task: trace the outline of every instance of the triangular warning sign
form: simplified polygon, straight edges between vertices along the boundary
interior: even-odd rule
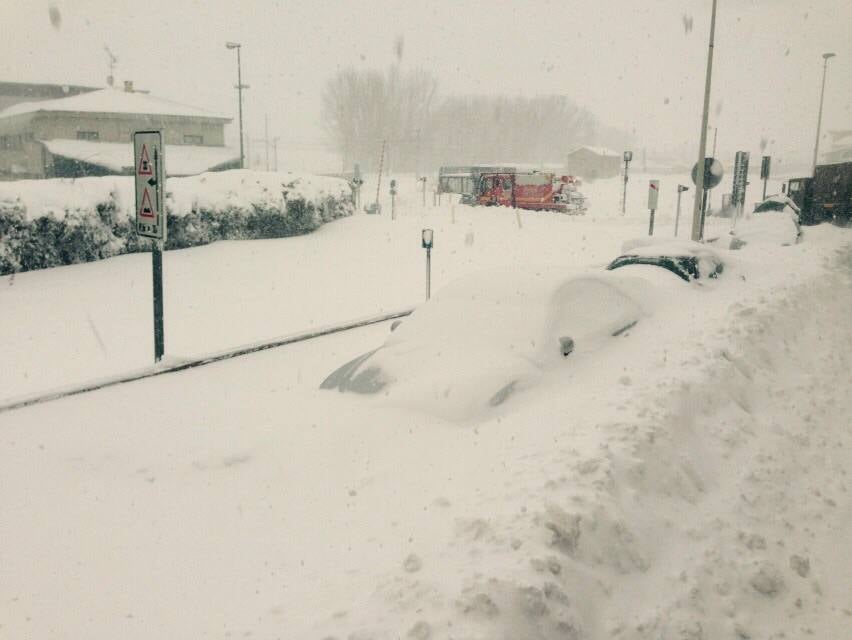
[[[153,172],[147,149],[147,145],[143,144],[142,149],[140,156],[140,161],[137,173],[139,175],[153,175]]]
[[[139,210],[138,217],[145,218],[154,218],[155,216],[154,212],[149,195],[147,187],[144,190],[141,205]]]

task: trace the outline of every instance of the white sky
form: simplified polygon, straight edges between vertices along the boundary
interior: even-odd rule
[[[226,40],[242,42],[247,128],[252,139],[262,138],[264,113],[269,115],[271,136],[282,136],[281,149],[308,165],[322,155],[318,100],[324,81],[342,66],[385,67],[392,61],[395,37],[404,36],[404,65],[428,67],[439,79],[441,93],[566,94],[595,113],[604,122],[633,133],[648,149],[697,156],[711,0],[527,0],[523,2],[344,0],[281,1],[269,0],[4,0],[0,46],[0,80],[104,85],[108,69],[105,43],[119,57],[116,80],[133,79],[136,85],[161,96],[236,115],[236,55],[223,47]],[[847,0],[719,0],[710,123],[719,127],[719,157],[724,161],[740,148],[759,156],[761,137],[769,142],[766,153],[808,163],[815,134],[823,51],[838,53],[829,63],[823,130],[852,128],[852,4]],[[49,5],[55,5],[63,18],[58,29],[51,25]],[[685,31],[684,16],[693,18],[692,31]]]

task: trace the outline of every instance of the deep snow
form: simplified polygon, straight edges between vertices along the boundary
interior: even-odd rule
[[[422,410],[316,389],[327,372],[385,340],[386,325],[0,415],[0,637],[197,637],[326,638],[574,638],[665,639],[849,637],[852,563],[843,548],[852,530],[849,490],[852,341],[852,234],[824,225],[806,229],[803,243],[793,246],[752,245],[726,255],[726,272],[717,280],[655,301],[653,312],[610,349],[552,372],[510,403],[463,422],[447,421]],[[227,243],[165,254],[167,352],[176,358],[422,301],[424,285],[420,228],[436,228],[433,291],[464,274],[492,267],[601,266],[619,254],[623,241],[646,233],[645,189],[632,184],[629,216],[618,216],[621,182],[611,180],[582,188],[593,200],[587,217],[521,213],[522,229],[511,211],[453,207],[421,210],[415,180],[401,181],[400,219],[360,215],[331,223],[308,237]],[[9,398],[150,362],[150,274],[146,256],[137,255],[0,279],[0,302],[4,315],[2,396]],[[674,198],[661,195],[657,234],[672,235]],[[726,235],[730,222],[710,219],[709,235]]]

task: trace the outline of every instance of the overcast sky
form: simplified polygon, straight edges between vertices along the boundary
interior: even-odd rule
[[[404,39],[403,65],[426,67],[438,77],[441,94],[565,94],[595,113],[604,123],[635,133],[638,147],[697,156],[711,0],[527,0],[520,2],[449,0],[403,1],[189,0],[3,0],[0,80],[104,86],[108,70],[107,44],[119,59],[116,80],[132,79],[136,86],[161,96],[236,116],[236,58],[223,44],[228,40],[242,42],[247,130],[254,140],[263,136],[263,116],[268,113],[271,136],[279,136],[293,163],[321,163],[322,143],[318,100],[325,80],[341,67],[384,68],[394,60],[393,45],[399,35]],[[762,138],[768,142],[766,153],[807,162],[813,150],[824,51],[838,54],[829,64],[823,130],[852,129],[852,4],[847,0],[719,0],[710,125],[719,127],[719,156],[724,161],[739,148],[760,155]]]

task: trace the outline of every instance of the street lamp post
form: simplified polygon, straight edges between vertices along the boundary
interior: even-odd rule
[[[240,168],[245,168],[244,137],[243,131],[242,96],[242,90],[250,86],[242,84],[241,77],[241,55],[240,57],[241,44],[234,42],[226,42],[226,49],[236,49],[237,53],[238,83],[235,88],[237,88],[238,92],[239,131],[240,143]]]
[[[836,53],[823,53],[824,65],[818,117],[815,145],[812,168],[812,176],[815,170],[817,164],[822,114],[824,94],[826,81],[827,63],[830,58],[835,57]]]

